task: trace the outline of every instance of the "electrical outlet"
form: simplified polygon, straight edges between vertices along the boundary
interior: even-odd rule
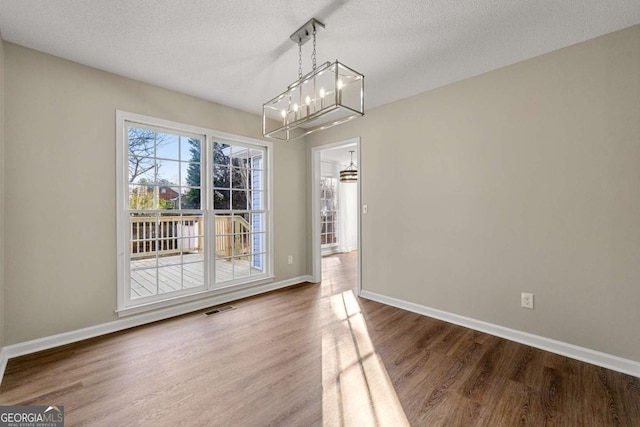
[[[290,255],[288,257],[288,264],[293,264],[293,257],[294,256]]]
[[[521,307],[532,309],[534,308],[534,295],[530,293],[521,293]]]

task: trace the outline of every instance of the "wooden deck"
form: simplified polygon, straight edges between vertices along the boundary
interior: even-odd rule
[[[184,264],[180,265],[180,256],[172,256],[162,257],[158,259],[159,266],[158,270],[154,269],[156,260],[152,258],[148,259],[135,260],[131,262],[131,279],[132,299],[197,287],[203,285],[204,275],[203,254],[188,254],[182,256]],[[235,260],[232,264],[230,260],[216,259],[217,283],[225,282],[234,278],[233,274],[235,269],[235,278],[245,277],[262,274],[262,271],[251,267],[249,260]]]

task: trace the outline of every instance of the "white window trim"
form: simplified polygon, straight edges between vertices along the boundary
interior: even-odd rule
[[[117,307],[115,311],[119,317],[136,314],[219,295],[268,283],[274,281],[273,196],[273,142],[235,135],[211,129],[194,126],[129,112],[116,110],[116,167],[117,269]],[[215,261],[215,250],[208,250],[208,258],[205,263],[205,290],[185,295],[178,295],[157,301],[134,304],[127,298],[129,282],[129,266],[127,265],[129,240],[128,233],[129,226],[128,205],[125,201],[128,194],[128,180],[124,179],[126,166],[128,162],[128,152],[125,148],[126,136],[126,122],[134,122],[146,126],[190,134],[205,135],[202,164],[201,179],[208,183],[212,176],[208,166],[212,164],[213,148],[213,141],[244,145],[254,145],[266,148],[264,163],[266,186],[264,193],[266,220],[266,245],[267,249],[266,264],[267,270],[265,274],[252,279],[229,283],[215,289],[214,267]],[[202,202],[205,207],[203,214],[206,221],[211,225],[214,215],[212,198],[206,194],[202,185]],[[210,226],[205,237],[205,246],[214,241],[215,227]]]

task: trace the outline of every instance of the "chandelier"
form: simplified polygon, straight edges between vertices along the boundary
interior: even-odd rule
[[[356,167],[353,162],[353,155],[354,151],[349,151],[351,155],[351,161],[349,165],[345,169],[340,171],[340,181],[344,183],[353,183],[357,182],[358,175],[358,171]]]
[[[326,129],[364,115],[364,76],[336,60],[335,62],[328,62],[316,67],[316,33],[326,26],[313,18],[295,32],[289,38],[298,45],[299,61],[298,80],[289,85],[286,91],[263,104],[263,136],[286,141],[292,140],[309,134],[313,132]],[[313,39],[312,70],[307,75],[302,75],[302,45]]]

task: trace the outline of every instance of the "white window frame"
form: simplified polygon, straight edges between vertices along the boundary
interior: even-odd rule
[[[322,221],[320,228],[321,232],[321,247],[323,255],[328,254],[335,253],[339,245],[337,229],[337,218],[340,213],[338,209],[338,200],[339,196],[338,191],[338,187],[339,177],[331,174],[321,175],[320,180],[325,179],[330,179],[335,181],[335,187],[332,188],[333,192],[333,198],[334,204],[333,209],[328,212],[333,212],[333,220],[329,222]],[[322,243],[322,235],[328,236],[332,234],[335,241],[331,243]],[[331,223],[333,228],[332,232],[327,232],[329,231],[322,232],[322,225]],[[321,202],[328,199],[322,198],[322,189],[321,192]]]
[[[231,206],[227,209],[215,209],[215,205],[212,209],[214,215],[226,215],[237,214],[240,210],[250,215],[254,212],[249,212],[255,210],[264,212],[256,212],[257,214],[267,213],[267,206],[265,205],[263,209],[253,209],[249,210],[243,209],[235,209]],[[220,143],[235,147],[239,147],[248,149],[257,148],[255,144],[249,145],[237,140],[233,141],[226,138],[213,138],[211,142],[212,151],[215,143]],[[236,284],[245,282],[247,279],[245,276],[240,278],[219,282],[215,281],[213,285],[216,289],[225,289],[234,287]],[[267,167],[263,158],[263,167],[259,170],[263,170],[263,180],[268,180],[267,175]],[[237,258],[239,256],[235,255],[226,260],[234,263],[233,258]],[[233,186],[230,178],[230,184],[229,191],[233,192]],[[268,250],[267,243],[266,241],[264,251],[265,255]],[[265,229],[265,236],[269,233],[268,229]],[[214,169],[215,167],[213,160],[211,165]],[[264,190],[260,190],[264,196],[265,192]],[[213,254],[214,258],[217,254]],[[265,222],[266,220],[266,214],[265,216]],[[213,279],[217,279],[215,276]]]
[[[116,110],[116,147],[117,247],[117,306],[116,313],[120,316],[130,315],[179,304],[272,282],[274,278],[274,245],[272,209],[273,167],[273,146],[271,142],[227,133],[124,111]],[[132,123],[161,130],[192,135],[204,135],[201,152],[201,204],[206,233],[205,238],[204,289],[182,295],[170,295],[165,298],[155,301],[146,300],[142,302],[130,299],[130,278],[129,235],[130,225],[128,174],[128,144],[127,123]],[[213,199],[210,195],[213,185],[211,168],[213,164],[213,142],[259,147],[264,150],[263,164],[265,187],[263,191],[265,208],[266,253],[265,260],[265,273],[237,280],[222,287],[216,287],[215,278],[215,249],[211,249],[211,242],[215,242]]]

